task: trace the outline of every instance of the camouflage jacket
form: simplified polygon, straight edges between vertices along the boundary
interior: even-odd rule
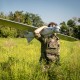
[[[41,37],[38,39],[41,43],[41,53],[45,53],[44,52],[47,54],[52,54],[59,55],[59,47],[60,49],[59,38],[56,36],[52,36],[54,37],[49,37],[47,38]]]

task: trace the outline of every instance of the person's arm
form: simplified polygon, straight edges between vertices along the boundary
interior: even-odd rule
[[[34,31],[35,37],[36,39],[37,37],[37,39],[41,37],[40,33],[43,29],[47,27],[48,26],[44,26],[40,27]]]

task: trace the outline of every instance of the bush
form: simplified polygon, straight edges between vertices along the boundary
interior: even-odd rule
[[[1,27],[0,32],[0,36],[3,37],[7,38],[8,37],[17,37],[18,33],[17,35],[17,30],[15,28],[7,27],[3,27],[5,26]]]

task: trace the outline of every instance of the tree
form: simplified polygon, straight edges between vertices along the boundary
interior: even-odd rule
[[[3,12],[0,12],[0,18],[5,18],[5,16]]]
[[[13,12],[10,12],[8,16],[10,20],[14,20],[14,16]]]
[[[78,22],[80,23],[80,18],[78,18]]]
[[[24,23],[26,23],[30,25],[32,25],[36,27],[39,27],[43,25],[44,24],[41,18],[39,18],[41,17],[36,14],[26,12],[24,16],[25,16],[24,19]]]
[[[23,22],[23,11],[15,11],[14,16],[14,20],[18,22]]]
[[[71,19],[67,21],[67,24],[69,28],[69,34],[70,36],[74,36],[73,32],[74,34],[74,28],[76,25],[76,18],[72,19],[74,20]]]
[[[74,20],[71,19],[67,21],[67,25],[70,27],[72,27],[76,25]]]
[[[32,25],[38,27],[42,26],[44,23],[40,17],[41,16],[36,15],[38,14],[32,14],[31,12],[30,17],[32,21]]]
[[[35,17],[33,21],[33,25],[37,27],[41,27],[43,24],[43,22],[41,18],[37,15],[35,15]]]
[[[80,25],[76,25],[74,28],[74,37],[80,39]]]
[[[24,23],[29,24],[27,25],[32,25],[31,19],[30,18],[30,14],[26,12],[24,16]]]
[[[65,22],[63,21],[64,22],[60,23],[61,27],[60,28],[60,32],[63,34],[69,35],[69,29]]]

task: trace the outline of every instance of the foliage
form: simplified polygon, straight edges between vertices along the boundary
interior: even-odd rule
[[[22,11],[16,11],[14,12],[15,13],[11,12],[7,15],[6,15],[2,12],[0,12],[0,18],[5,18],[15,21],[26,24],[31,25],[33,25],[35,27],[39,27],[43,25],[44,25],[44,23],[40,17],[39,15],[27,12],[25,13]],[[70,19],[66,22],[62,21],[64,22],[60,23],[61,27],[61,31],[60,32],[69,36],[70,36],[80,39],[80,34],[79,36],[80,32],[80,18],[73,17],[75,18]],[[23,37],[23,35],[20,35],[23,33],[19,33],[18,36]],[[18,32],[20,32],[19,30]]]
[[[33,25],[35,27],[39,27],[43,25],[44,23],[40,17],[39,15],[27,12],[25,13],[22,11],[15,11],[13,14],[12,10],[8,15],[4,15],[4,13],[2,12],[0,12],[0,18],[7,18],[7,19],[19,22],[24,23],[29,25]]]
[[[0,18],[5,18],[5,16],[3,12],[0,12]]]
[[[42,26],[44,24],[41,18],[39,18],[41,17],[36,14],[30,13],[29,12],[23,13],[23,11],[16,11],[13,13],[14,12],[10,12],[8,16],[10,20],[12,20],[23,23],[30,25],[34,25],[32,26],[36,27],[34,26],[38,27]]]
[[[71,19],[67,21],[67,25],[70,27],[76,26],[75,25],[75,21]]]
[[[79,17],[78,22],[80,22],[80,18]]]
[[[14,16],[13,12],[10,12],[8,16],[10,20],[14,20]]]
[[[24,15],[24,23],[26,23],[30,25],[33,25],[35,27],[39,27],[43,25],[44,24],[41,18],[39,18],[41,17],[36,14],[26,12]]]
[[[0,18],[6,18],[10,20],[16,21],[22,23],[30,25],[33,25],[35,27],[39,27],[43,25],[44,23],[40,17],[41,16],[36,15],[38,14],[28,13],[30,12],[23,13],[23,11],[16,11],[14,12],[15,13],[11,12],[7,15],[3,15],[5,14],[2,12],[0,12]],[[3,27],[0,27],[0,37],[24,37],[23,33],[21,33],[21,31],[15,29],[8,26],[4,27],[6,26],[0,25],[1,26]]]
[[[10,37],[17,37],[17,30],[15,28],[7,27],[2,26],[0,29],[0,36],[3,37],[7,37],[5,38]]]
[[[28,25],[32,25],[31,19],[30,18],[30,14],[26,12],[26,14],[24,16],[24,23],[27,23]]]
[[[61,66],[57,66],[53,64],[52,68],[50,69],[48,73],[47,72],[43,72],[41,68],[42,65],[39,63],[40,53],[40,43],[36,40],[34,39],[29,45],[26,40],[27,39],[22,38],[18,38],[14,39],[10,38],[0,38],[0,80],[6,80],[4,79],[9,80],[80,80],[80,53],[79,55],[80,51],[80,41],[72,42],[67,41],[63,40],[60,40],[60,46],[61,44],[60,53],[60,58]]]
[[[65,22],[62,22],[61,25],[60,30],[62,34],[70,35],[69,34],[69,29]]]
[[[80,25],[79,18],[75,18],[71,19],[66,22],[64,22],[60,23],[61,27],[61,33],[74,37],[80,39],[80,34],[79,36],[80,32]]]
[[[74,32],[73,30],[74,34],[74,38],[75,37],[80,39],[80,25],[78,25],[74,27]]]

